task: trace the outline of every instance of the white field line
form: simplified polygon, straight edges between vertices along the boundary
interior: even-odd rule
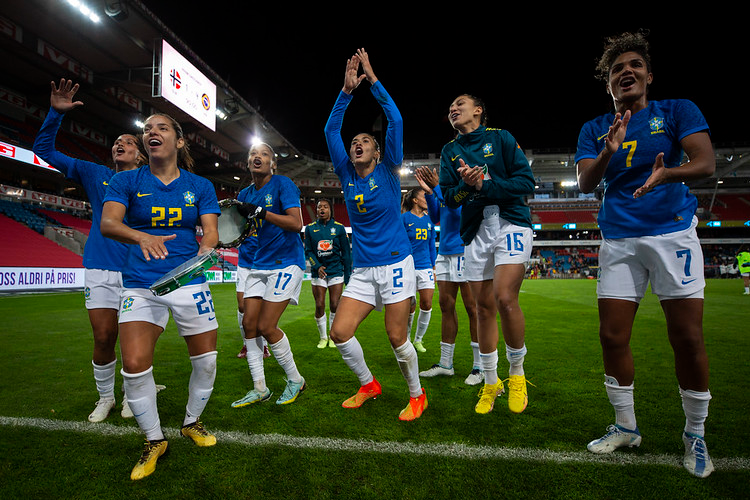
[[[344,452],[435,456],[469,460],[517,460],[560,464],[573,463],[616,465],[668,466],[682,468],[682,456],[663,454],[616,453],[608,455],[596,455],[586,451],[574,452],[564,452],[540,449],[468,445],[457,443],[438,443],[424,444],[314,437],[297,437],[278,434],[256,434],[234,431],[212,431],[220,443],[228,443],[254,447],[267,447],[280,446],[304,450]],[[135,426],[122,427],[105,423],[93,424],[85,422],[64,421],[38,418],[0,417],[0,425],[11,427],[28,427],[52,432],[65,431],[112,436],[141,435],[141,431]],[[713,458],[716,470],[750,470],[750,458]],[[179,428],[164,428],[165,436],[169,439],[179,439]]]

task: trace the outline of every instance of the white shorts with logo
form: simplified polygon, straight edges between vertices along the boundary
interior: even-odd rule
[[[344,276],[336,276],[334,277],[328,277],[324,278],[316,277],[311,278],[311,286],[317,286],[327,288],[334,285],[343,284],[344,282]]]
[[[354,268],[348,284],[341,296],[352,298],[370,304],[378,311],[382,310],[383,305],[399,302],[414,297],[416,292],[416,275],[412,256],[408,255],[405,259],[397,263],[381,266]]]
[[[533,233],[531,228],[515,225],[500,217],[498,207],[493,205],[484,208],[483,219],[475,237],[465,248],[465,267],[464,276],[467,281],[485,281],[494,279],[494,270],[496,266],[506,264],[519,264],[528,265],[531,253],[533,241]]]
[[[85,269],[84,274],[84,281],[85,286],[84,291],[85,305],[87,309],[97,309],[102,308],[119,310],[120,306],[122,285],[122,272],[98,269]]]
[[[435,279],[438,281],[457,282],[461,283],[466,281],[464,276],[465,262],[464,254],[455,254],[451,255],[438,255],[436,259],[435,270]]]
[[[696,232],[697,218],[694,218],[691,227],[682,231],[659,235],[617,239],[603,239],[599,254],[599,275],[597,287],[597,298],[612,298],[639,302],[644,295],[650,281],[652,292],[661,300],[673,298],[702,298],[705,285],[702,249]]]
[[[289,300],[291,305],[297,305],[304,275],[304,270],[296,265],[291,265],[281,269],[263,270],[252,268],[245,283],[244,298],[257,297],[270,302],[280,302]]]
[[[250,268],[242,267],[238,266],[236,276],[237,276],[236,289],[236,293],[244,293],[245,285],[248,277],[250,273]]]
[[[180,336],[190,336],[214,330],[218,328],[212,297],[208,283],[182,286],[171,292],[161,296],[155,296],[149,289],[141,288],[126,288],[122,290],[122,299],[119,316],[119,322],[123,323],[135,321],[143,321],[160,326],[163,330],[168,323],[170,310]]]
[[[415,270],[416,282],[416,290],[435,289],[435,284],[434,273],[432,269],[419,269]]]

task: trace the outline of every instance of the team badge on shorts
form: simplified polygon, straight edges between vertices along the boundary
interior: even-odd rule
[[[121,313],[122,312],[123,313],[127,312],[132,311],[132,307],[134,302],[134,298],[132,297],[128,297],[122,301]]]
[[[90,300],[91,296],[91,291],[90,287],[86,286],[84,289],[84,296],[85,300]]]

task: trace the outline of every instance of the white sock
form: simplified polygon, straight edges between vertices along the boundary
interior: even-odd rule
[[[200,355],[190,357],[192,368],[189,384],[189,393],[183,425],[191,424],[197,421],[202,413],[211,395],[216,374],[216,365],[217,351],[211,351]]]
[[[345,363],[354,373],[357,377],[361,385],[365,385],[371,382],[374,378],[365,361],[363,351],[356,337],[353,337],[345,342],[336,345]]]
[[[430,322],[432,309],[424,310],[420,309],[415,336],[415,342],[421,342],[425,335]]]
[[[446,368],[452,368],[453,364],[453,360],[455,345],[449,343],[441,342],[440,347],[441,355],[439,363],[442,366]]]
[[[331,330],[334,320],[336,312],[330,312],[329,315],[329,331]]]
[[[710,391],[703,392],[688,390],[684,390],[681,388],[679,389],[682,399],[682,404],[686,419],[684,431],[689,434],[696,436],[704,437],[705,433],[704,423],[708,415],[708,408],[711,397]]]
[[[154,367],[150,367],[146,370],[139,373],[130,374],[121,369],[124,380],[125,389],[129,405],[141,430],[145,433],[145,437],[150,441],[155,440],[164,439],[164,435],[161,428],[157,406],[156,393],[157,393],[152,371]]]
[[[241,337],[244,343],[244,337],[245,339],[243,324],[244,313],[238,310],[237,313],[237,317],[239,328],[241,333]]]
[[[478,342],[471,342],[470,344],[472,349],[473,355],[473,368],[481,369],[481,365],[479,345]]]
[[[100,399],[114,399],[115,372],[116,370],[116,359],[105,365],[98,365],[92,361],[94,378]]]
[[[297,383],[302,381],[303,379],[298,370],[294,360],[289,341],[286,335],[282,331],[282,339],[273,344],[268,344],[274,356],[279,364],[285,372],[288,380]]]
[[[480,353],[480,362],[481,368],[484,374],[484,383],[487,385],[493,385],[497,383],[498,379],[497,371],[498,361],[498,353],[495,349],[492,353]]]
[[[418,365],[418,356],[416,350],[411,342],[407,339],[405,343],[393,350],[402,373],[406,381],[411,397],[419,397],[422,393],[421,382],[420,384]]]
[[[512,348],[506,344],[506,358],[509,363],[509,375],[524,375],[524,370],[523,365],[525,356],[527,352],[527,349],[525,345],[519,349]]]
[[[264,347],[263,337],[259,336],[251,339],[245,339],[245,344],[247,352],[246,359],[254,385],[254,389],[261,393],[265,391],[266,387],[263,361]]]
[[[607,394],[612,405],[615,411],[616,420],[616,424],[629,430],[635,430],[637,427],[636,418],[634,412],[634,385],[624,386],[620,386],[617,380],[613,377],[605,375],[605,385]]]
[[[411,334],[413,323],[413,321],[415,313],[411,312],[408,319],[407,330],[407,338],[411,339]]]
[[[319,318],[315,318],[320,338],[320,339],[325,340],[327,339],[326,322],[326,317],[325,313]]]

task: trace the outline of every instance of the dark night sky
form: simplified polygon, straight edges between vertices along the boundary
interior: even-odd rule
[[[364,15],[348,12],[335,23],[330,16],[288,8],[244,8],[242,13],[219,7],[219,20],[197,26],[194,17],[166,8],[162,1],[147,1],[147,6],[284,136],[299,149],[327,156],[323,127],[343,81],[346,60],[361,46],[367,50],[375,73],[396,102],[404,118],[404,147],[407,154],[437,153],[454,134],[447,120],[448,105],[460,93],[471,93],[486,100],[491,126],[510,130],[524,150],[575,149],[578,132],[584,122],[611,109],[611,98],[605,93],[604,84],[594,78],[595,63],[602,50],[604,38],[627,30],[649,28],[654,76],[650,99],[685,98],[693,100],[706,115],[716,146],[750,143],[750,129],[741,117],[749,103],[740,73],[747,64],[749,42],[741,38],[739,30],[707,23],[699,30],[671,22],[668,29],[635,22],[607,26],[604,22],[581,24],[581,28],[526,17],[488,23],[481,13],[444,15],[433,22],[420,15],[400,16],[395,24],[371,8]],[[370,131],[380,111],[364,82],[357,91],[344,121],[352,133]]]

